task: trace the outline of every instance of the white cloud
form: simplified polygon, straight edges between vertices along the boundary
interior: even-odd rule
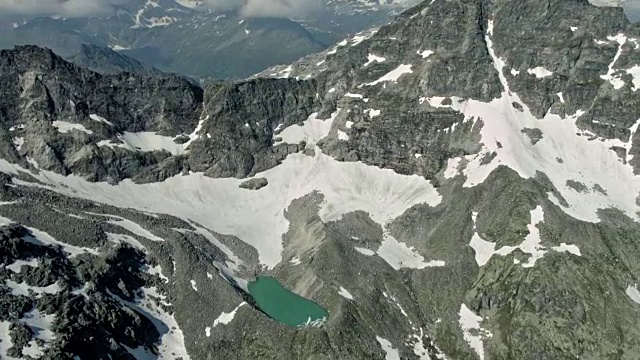
[[[322,2],[317,0],[247,0],[245,5],[241,7],[240,11],[241,15],[248,17],[296,17],[309,14],[319,10],[322,8]]]
[[[108,15],[114,11],[114,6],[130,4],[132,0],[0,0],[0,18],[50,16],[77,17]],[[204,0],[204,6],[220,11],[237,10],[242,16],[249,17],[296,17],[311,14],[323,8],[325,2],[317,0]]]
[[[0,0],[0,16],[52,16],[79,17],[108,14],[113,11],[112,2],[109,0]]]
[[[214,9],[223,11],[228,10],[237,10],[243,17],[296,17],[310,14],[323,8],[325,2],[317,0],[205,0],[204,6]]]

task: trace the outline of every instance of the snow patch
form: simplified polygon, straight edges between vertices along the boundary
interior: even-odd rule
[[[493,255],[506,256],[510,254],[517,249],[519,249],[530,256],[527,262],[520,264],[527,269],[535,266],[536,261],[543,257],[547,251],[541,244],[541,240],[538,225],[544,221],[544,212],[541,206],[537,206],[534,210],[530,211],[531,222],[528,226],[528,234],[520,245],[516,246],[504,246],[495,251],[496,244],[485,240],[478,234],[476,227],[477,212],[472,212],[472,218],[474,226],[474,233],[470,242],[470,246],[474,249],[476,262],[480,266],[485,266]],[[579,248],[575,245],[570,245],[563,243],[559,246],[555,246],[550,249],[556,252],[567,252],[577,256],[581,256]],[[514,258],[514,263],[519,264],[518,260]]]
[[[541,244],[541,240],[538,225],[544,221],[544,212],[540,205],[530,212],[531,222],[527,227],[530,233],[525,238],[524,242],[518,246],[524,252],[530,254],[528,261],[522,265],[524,268],[533,267],[538,259],[542,258],[546,252]]]
[[[0,226],[5,226],[10,225],[14,223],[13,221],[7,218],[0,216]]]
[[[40,263],[39,259],[35,258],[27,260],[17,260],[13,263],[9,265],[5,266],[5,268],[15,273],[20,273],[22,269],[23,266],[34,267],[38,267]]]
[[[112,49],[112,50],[117,52],[120,51],[130,50],[131,48],[126,46],[122,46],[117,44],[113,45],[111,45],[108,47]]]
[[[364,255],[368,256],[372,256],[376,255],[376,252],[372,250],[364,248],[358,247],[354,247],[355,250]]]
[[[361,35],[356,35],[350,40],[352,40],[351,45],[352,47],[355,46],[359,44],[363,41],[367,39],[367,36]]]
[[[400,360],[400,356],[397,350],[393,348],[392,343],[387,340],[376,335],[376,339],[386,354],[385,359],[386,360]]]
[[[226,255],[229,260],[226,262],[229,267],[235,270],[238,266],[242,264],[242,260],[227,246],[224,244],[208,230],[192,222],[189,224],[195,229],[195,233],[199,234],[204,237],[213,244]]]
[[[349,140],[349,136],[343,131],[339,130],[337,132],[339,141],[340,140],[347,141]]]
[[[366,111],[364,112],[369,114],[367,115],[371,118],[378,116],[382,113],[381,112],[380,110],[370,109],[364,110]]]
[[[24,138],[22,137],[18,137],[13,139],[13,143],[17,151],[20,151],[24,143]]]
[[[595,6],[604,7],[620,7],[627,0],[589,0],[589,4],[590,3]]]
[[[125,243],[136,249],[138,249],[146,253],[148,252],[145,246],[132,236],[127,235],[123,234],[111,233],[107,232],[106,234],[108,240],[117,244]]]
[[[344,97],[352,98],[363,99],[364,101],[364,96],[360,94],[350,93],[351,92],[344,94]]]
[[[209,118],[209,114],[204,118],[200,119],[196,127],[192,133],[188,135],[189,140],[186,143],[182,144],[183,149],[187,150],[190,144],[194,141],[200,138],[199,132],[201,131],[204,124]],[[211,138],[210,134],[206,134],[207,138]]]
[[[626,70],[625,71],[633,77],[632,83],[633,85],[633,91],[637,91],[640,90],[640,65],[636,65]]]
[[[293,125],[286,128],[278,135],[281,139],[281,140],[273,145],[276,145],[284,143],[291,144],[297,144],[302,141],[306,141],[307,147],[311,147],[329,134],[333,122],[340,110],[339,108],[337,111],[333,113],[329,119],[323,120],[317,118],[317,113],[311,114],[308,119],[304,122],[302,126],[297,125]]]
[[[61,133],[65,134],[70,132],[74,130],[83,132],[90,135],[93,134],[93,131],[86,129],[83,125],[79,124],[62,121],[53,121],[52,126],[56,128],[57,128],[58,132]]]
[[[386,297],[391,299],[399,309],[400,311],[409,321],[411,324],[411,321],[408,315],[404,310],[398,301],[395,297],[385,292],[383,292],[383,295]]]
[[[424,336],[424,332],[422,328],[419,328],[419,334],[415,333],[409,336],[408,345],[412,345],[414,353],[418,358],[420,360],[433,360],[429,354],[432,349],[436,349],[435,357],[439,360],[445,360],[447,359],[444,353],[431,341],[428,347],[425,345],[423,340]],[[414,326],[413,330],[417,331]]]
[[[71,293],[73,295],[80,296],[80,295],[84,297],[85,299],[89,299],[89,291],[94,289],[95,285],[91,282],[87,282],[80,288],[72,290]]]
[[[367,61],[364,65],[364,67],[366,67],[375,62],[377,63],[381,63],[387,60],[385,59],[387,58],[377,56],[373,54],[369,54],[367,57]]]
[[[24,314],[24,317],[20,321],[30,328],[35,338],[44,341],[45,343],[49,343],[55,339],[55,333],[51,330],[56,318],[56,314],[47,314],[41,313],[38,309],[34,309],[29,312]]]
[[[474,233],[471,240],[469,245],[472,247],[475,253],[475,259],[479,267],[480,266],[483,266],[488,262],[495,252],[495,248],[496,244],[484,240],[480,236],[476,231],[475,224],[475,220],[477,216],[476,212],[473,213],[474,229]]]
[[[630,299],[638,304],[640,304],[640,291],[638,291],[637,284],[633,285],[635,286],[628,286],[626,290],[626,294],[628,295]]]
[[[609,81],[613,87],[617,90],[623,87],[625,83],[621,78],[620,74],[614,76],[615,71],[613,67],[618,60],[622,54],[623,50],[623,46],[626,42],[627,38],[624,34],[621,33],[614,36],[609,36],[608,39],[610,41],[614,41],[618,43],[618,49],[612,61],[609,65],[607,74],[599,76],[604,80]]]
[[[412,65],[401,64],[395,69],[384,75],[384,76],[373,82],[364,84],[370,86],[376,85],[383,82],[397,82],[400,77],[405,74],[412,73]]]
[[[295,265],[293,266],[299,265],[301,264],[301,260],[297,257],[293,257],[290,261],[290,264]]]
[[[37,294],[35,298],[40,298],[44,294],[57,294],[61,290],[57,281],[53,284],[44,287],[32,286],[27,284],[26,282],[18,283],[11,280],[6,280],[5,286],[11,290],[11,294],[15,296],[30,296],[30,292]]]
[[[33,358],[39,358],[43,356],[44,354],[44,350],[46,350],[46,348],[40,346],[35,340],[30,340],[27,345],[23,347],[22,351],[23,355],[27,355]]]
[[[193,290],[197,292],[198,290],[197,285],[195,280],[190,280],[190,283]]]
[[[459,324],[463,332],[463,337],[464,339],[478,356],[480,360],[484,360],[484,349],[483,340],[492,337],[492,335],[489,331],[482,329],[481,324],[483,318],[477,315],[469,309],[467,308],[465,304],[462,304],[459,313]]]
[[[121,143],[114,143],[109,140],[105,140],[98,142],[97,146],[106,146],[111,148],[118,147],[133,151],[141,151],[145,152],[158,151],[166,151],[174,155],[181,155],[186,152],[185,145],[176,143],[172,137],[162,136],[152,132],[125,132],[117,136]]]
[[[377,254],[387,262],[392,267],[397,270],[404,268],[423,269],[429,267],[440,267],[445,266],[445,261],[433,260],[426,263],[424,257],[417,253],[412,247],[408,247],[406,244],[399,242],[393,237],[390,235],[385,233],[383,236],[383,240],[377,252]]]
[[[176,19],[172,17],[167,16],[164,16],[160,17],[152,17],[148,19],[148,24],[145,26],[148,28],[161,27],[165,27],[171,25],[174,21],[175,23]]]
[[[213,328],[221,324],[225,325],[230,323],[234,318],[237,312],[240,308],[241,307],[247,303],[243,302],[242,302],[234,309],[229,313],[223,312],[215,320],[213,324]]]
[[[448,159],[447,166],[445,170],[444,175],[445,179],[450,179],[458,175],[459,170],[458,170],[462,159],[459,157],[455,157],[457,158],[452,158]]]
[[[143,266],[141,270],[151,275],[155,275],[157,276],[166,283],[168,283],[169,279],[165,276],[163,275],[161,266],[157,265],[153,267],[151,267],[147,265],[143,265]]]
[[[344,287],[340,286],[338,293],[341,296],[349,300],[354,300],[353,296],[347,291]]]
[[[105,123],[105,124],[113,126],[114,124],[102,117],[96,114],[90,114],[89,117],[90,119],[95,121],[98,122]]]
[[[433,51],[429,50],[419,51],[418,49],[417,54],[420,55],[423,59],[427,58],[434,53]]]
[[[29,230],[33,236],[28,236],[23,239],[24,241],[38,245],[42,245],[56,247],[60,246],[62,250],[70,257],[75,257],[75,256],[87,253],[95,255],[99,254],[97,250],[88,248],[74,246],[66,243],[61,242],[57,240],[47,233],[34,228],[28,227],[24,227]]]
[[[577,256],[581,256],[581,253],[579,249],[576,245],[569,245],[565,243],[561,243],[561,245],[559,246],[552,247],[552,250],[558,252],[566,252]]]
[[[134,234],[148,239],[155,242],[164,242],[165,240],[155,235],[138,224],[132,221],[125,218],[114,215],[106,214],[94,213],[86,212],[87,214],[108,217],[113,219],[106,222],[120,227],[121,227],[129,231]]]
[[[550,71],[543,67],[539,66],[539,67],[528,69],[527,72],[528,73],[535,76],[537,78],[543,78],[548,77],[553,75],[553,72]]]
[[[11,339],[10,332],[11,322],[7,321],[0,321],[0,358],[10,360],[17,360],[17,358],[9,357],[7,354],[8,350],[14,346]]]
[[[291,65],[287,66],[287,67],[275,74],[276,77],[279,78],[283,79],[284,78],[288,78],[290,77],[293,70],[293,66]]]

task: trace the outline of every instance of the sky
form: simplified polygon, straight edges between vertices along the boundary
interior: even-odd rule
[[[105,15],[110,13],[113,9],[109,0],[0,0],[0,14],[7,16],[24,16],[28,17],[35,16],[47,16],[60,15],[70,17],[78,17],[92,15]]]
[[[5,16],[31,17],[60,15],[66,17],[75,17],[109,15],[113,10],[115,5],[137,0],[0,0],[0,17]],[[238,9],[241,14],[247,17],[295,17],[311,14],[321,8],[323,1],[317,0],[204,0],[206,6],[215,9],[223,10]],[[625,8],[632,21],[640,21],[640,0],[626,0]]]
[[[0,16],[20,16],[29,17],[58,15],[65,17],[75,17],[108,15],[114,11],[114,5],[122,4],[132,0],[0,0]],[[224,10],[238,9],[241,14],[247,17],[294,17],[311,13],[320,9],[323,2],[318,0],[204,0],[206,6],[213,9]]]

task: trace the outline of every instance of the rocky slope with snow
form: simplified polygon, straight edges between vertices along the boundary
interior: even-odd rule
[[[640,350],[639,245],[640,190],[637,129],[640,122],[640,30],[617,8],[591,6],[586,0],[428,0],[403,13],[392,24],[351,37],[325,51],[239,82],[212,82],[201,88],[179,78],[124,74],[102,75],[71,65],[49,51],[30,46],[0,53],[0,202],[0,282],[0,356],[45,358],[190,359],[634,359]],[[328,310],[329,320],[320,328],[293,329],[278,323],[257,309],[245,286],[258,275],[272,275],[288,288]]]

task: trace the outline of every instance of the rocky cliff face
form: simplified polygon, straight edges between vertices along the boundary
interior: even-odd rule
[[[640,303],[638,255],[638,157],[640,30],[627,21],[621,9],[596,7],[583,0],[516,1],[498,0],[433,1],[418,4],[381,29],[362,33],[290,65],[273,68],[244,82],[210,82],[203,90],[180,78],[131,75],[101,75],[70,65],[48,51],[28,46],[0,53],[1,182],[0,217],[2,228],[0,319],[2,356],[46,358],[94,357],[120,359],[143,357],[209,359],[509,359],[633,359],[638,352]],[[242,284],[258,275],[272,275],[288,288],[328,309],[330,320],[320,329],[290,329],[261,313]]]
[[[111,76],[105,76],[79,68],[66,62],[48,50],[28,46],[18,48],[14,51],[2,51],[1,61],[3,90],[2,112],[6,120],[3,124],[4,142],[3,155],[6,160],[17,161],[23,165],[64,174],[82,174],[96,181],[117,181],[134,175],[141,166],[158,164],[170,155],[129,152],[128,156],[115,145],[122,142],[122,134],[132,133],[143,134],[175,134],[190,131],[197,123],[198,111],[202,105],[202,90],[179,77],[159,77],[151,78],[123,73]]]

